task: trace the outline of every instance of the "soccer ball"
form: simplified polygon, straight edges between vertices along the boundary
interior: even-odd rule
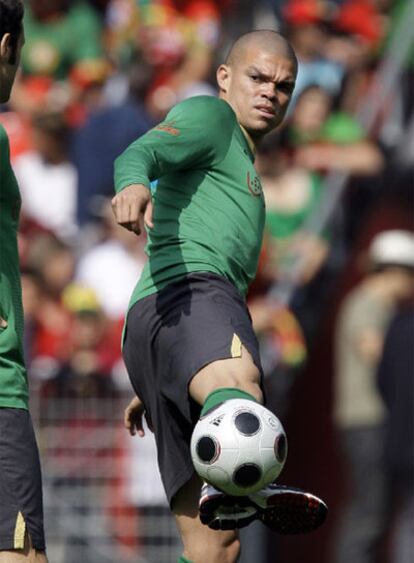
[[[201,478],[227,494],[238,496],[250,494],[259,490],[275,480],[282,470],[287,456],[287,438],[281,423],[275,415],[266,408],[253,401],[242,399],[230,399],[210,411],[197,422],[191,438],[191,454],[194,467]]]

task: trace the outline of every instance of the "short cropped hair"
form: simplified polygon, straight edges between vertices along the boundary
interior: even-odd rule
[[[10,33],[11,39],[10,43],[12,51],[9,63],[15,65],[17,53],[17,44],[23,28],[23,24],[24,6],[22,0],[0,0],[0,41],[6,33]]]

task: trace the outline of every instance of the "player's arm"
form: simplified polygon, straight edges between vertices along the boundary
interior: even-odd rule
[[[111,200],[115,218],[120,225],[139,234],[141,230],[140,225],[142,221],[150,228],[152,227],[152,205],[150,189],[150,182],[169,173],[187,169],[206,168],[221,160],[227,152],[231,140],[232,126],[235,121],[234,113],[226,103],[215,98],[200,97],[180,103],[171,110],[164,121],[129,146],[126,150],[115,162],[115,188],[117,195]]]

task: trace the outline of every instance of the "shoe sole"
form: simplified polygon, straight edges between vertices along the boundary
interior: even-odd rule
[[[207,525],[214,530],[229,530],[240,529],[248,525],[258,518],[258,513],[257,508],[253,506],[250,500],[246,497],[235,497],[219,494],[210,497],[200,502],[199,513],[200,519],[203,524]],[[245,510],[248,508],[252,511],[250,515],[241,515],[238,509]]]
[[[262,509],[248,497],[234,497],[226,495],[218,494],[201,501],[199,511],[201,522],[214,530],[227,530],[240,529],[248,525],[255,520],[259,520],[270,529],[280,534],[289,535],[309,533],[320,527],[325,521],[328,509],[325,503],[317,497],[309,493],[292,491],[278,491],[266,499],[267,507]],[[252,512],[250,516],[240,515],[238,508],[244,511],[249,508]]]
[[[320,499],[312,494],[299,491],[278,491],[266,499],[267,507],[259,510],[258,518],[270,529],[280,534],[300,534],[312,532],[321,526],[326,519],[328,510],[326,504]]]

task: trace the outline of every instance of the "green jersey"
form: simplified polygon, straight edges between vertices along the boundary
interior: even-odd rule
[[[22,341],[23,337],[23,313],[17,241],[17,233],[21,199],[17,183],[10,164],[8,136],[0,124],[0,316],[8,323],[6,328],[0,328],[0,407],[28,408],[28,391],[27,376],[24,362]]]
[[[244,295],[255,275],[262,242],[265,214],[264,199],[260,181],[254,167],[254,155],[231,107],[224,101],[213,97],[199,96],[181,102],[171,110],[164,121],[128,147],[115,163],[115,183],[117,192],[130,185],[139,183],[149,186],[151,181],[159,179],[154,198],[153,227],[148,233],[147,253],[149,258],[131,299],[131,305],[141,298],[151,294],[191,272],[208,271],[227,277]]]

